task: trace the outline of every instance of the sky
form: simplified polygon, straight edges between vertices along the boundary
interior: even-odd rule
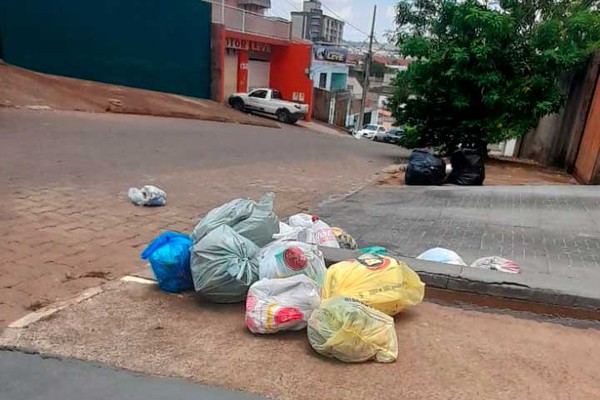
[[[369,32],[372,18],[373,7],[376,3],[378,7],[376,23],[376,38],[381,43],[385,42],[385,32],[394,28],[394,7],[398,0],[323,0],[320,2],[330,8],[344,20],[357,27],[362,33],[347,24],[344,29],[344,39],[355,41],[362,41],[366,40]],[[283,18],[290,19],[290,11],[301,11],[303,0],[271,0],[271,6],[270,15],[278,16]],[[336,17],[324,7],[322,7],[325,13],[334,17]]]

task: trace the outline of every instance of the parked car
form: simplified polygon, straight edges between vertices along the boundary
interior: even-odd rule
[[[383,134],[386,132],[386,128],[384,126],[380,125],[370,124],[368,124],[363,127],[363,129],[359,130],[356,134],[357,137],[362,137],[373,140],[376,136],[378,134]]]
[[[376,141],[385,143],[398,144],[400,140],[404,135],[404,130],[401,128],[393,128],[386,132],[379,133],[375,136],[373,140]]]
[[[254,90],[249,93],[235,93],[230,96],[228,100],[229,105],[238,110],[244,112],[250,112],[274,116],[281,122],[294,124],[300,119],[304,119],[308,112],[308,105],[304,104],[300,104],[284,100],[280,91],[267,88],[260,88]]]

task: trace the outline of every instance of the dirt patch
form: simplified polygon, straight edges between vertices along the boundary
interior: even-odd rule
[[[528,161],[504,159],[494,159],[486,161],[486,179],[484,183],[485,186],[499,186],[510,185],[514,186],[537,185],[578,185],[577,181],[572,176],[561,170],[554,168],[542,166]],[[404,177],[404,168],[395,171],[391,169],[386,177],[378,181],[377,185],[384,186],[402,186],[405,184]]]
[[[113,289],[56,314],[54,318],[32,325],[4,344],[34,348],[44,352],[104,362],[131,370],[158,375],[180,377],[215,386],[242,390],[282,399],[427,399],[496,400],[530,398],[556,398],[556,392],[563,395],[559,398],[599,399],[600,330],[580,329],[550,323],[516,318],[510,315],[491,314],[426,303],[407,310],[395,318],[400,354],[395,364],[345,364],[318,356],[310,347],[305,331],[267,336],[252,336],[244,326],[244,305],[218,305],[199,302],[193,294],[171,295],[160,292],[156,287],[129,283],[119,283]]]
[[[38,110],[60,110],[133,114],[194,119],[223,122],[227,122],[270,127],[279,127],[278,122],[241,113],[217,102],[146,90],[44,74],[0,63],[0,106]]]

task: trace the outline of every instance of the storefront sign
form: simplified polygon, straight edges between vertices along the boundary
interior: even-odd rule
[[[328,45],[320,45],[318,44],[314,46],[314,56],[315,60],[333,62],[346,63],[347,57],[347,48],[342,47],[338,46]]]
[[[226,38],[226,47],[228,48],[240,50],[248,50],[267,53],[271,53],[271,45],[266,43],[256,42],[243,39],[231,38]]]

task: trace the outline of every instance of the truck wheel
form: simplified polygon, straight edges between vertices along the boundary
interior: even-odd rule
[[[292,118],[291,114],[285,109],[282,109],[278,110],[276,115],[279,122],[284,123],[290,123],[290,121]]]
[[[243,100],[239,98],[237,98],[233,100],[233,105],[232,103],[233,108],[239,111],[244,112],[245,112],[245,105]]]

